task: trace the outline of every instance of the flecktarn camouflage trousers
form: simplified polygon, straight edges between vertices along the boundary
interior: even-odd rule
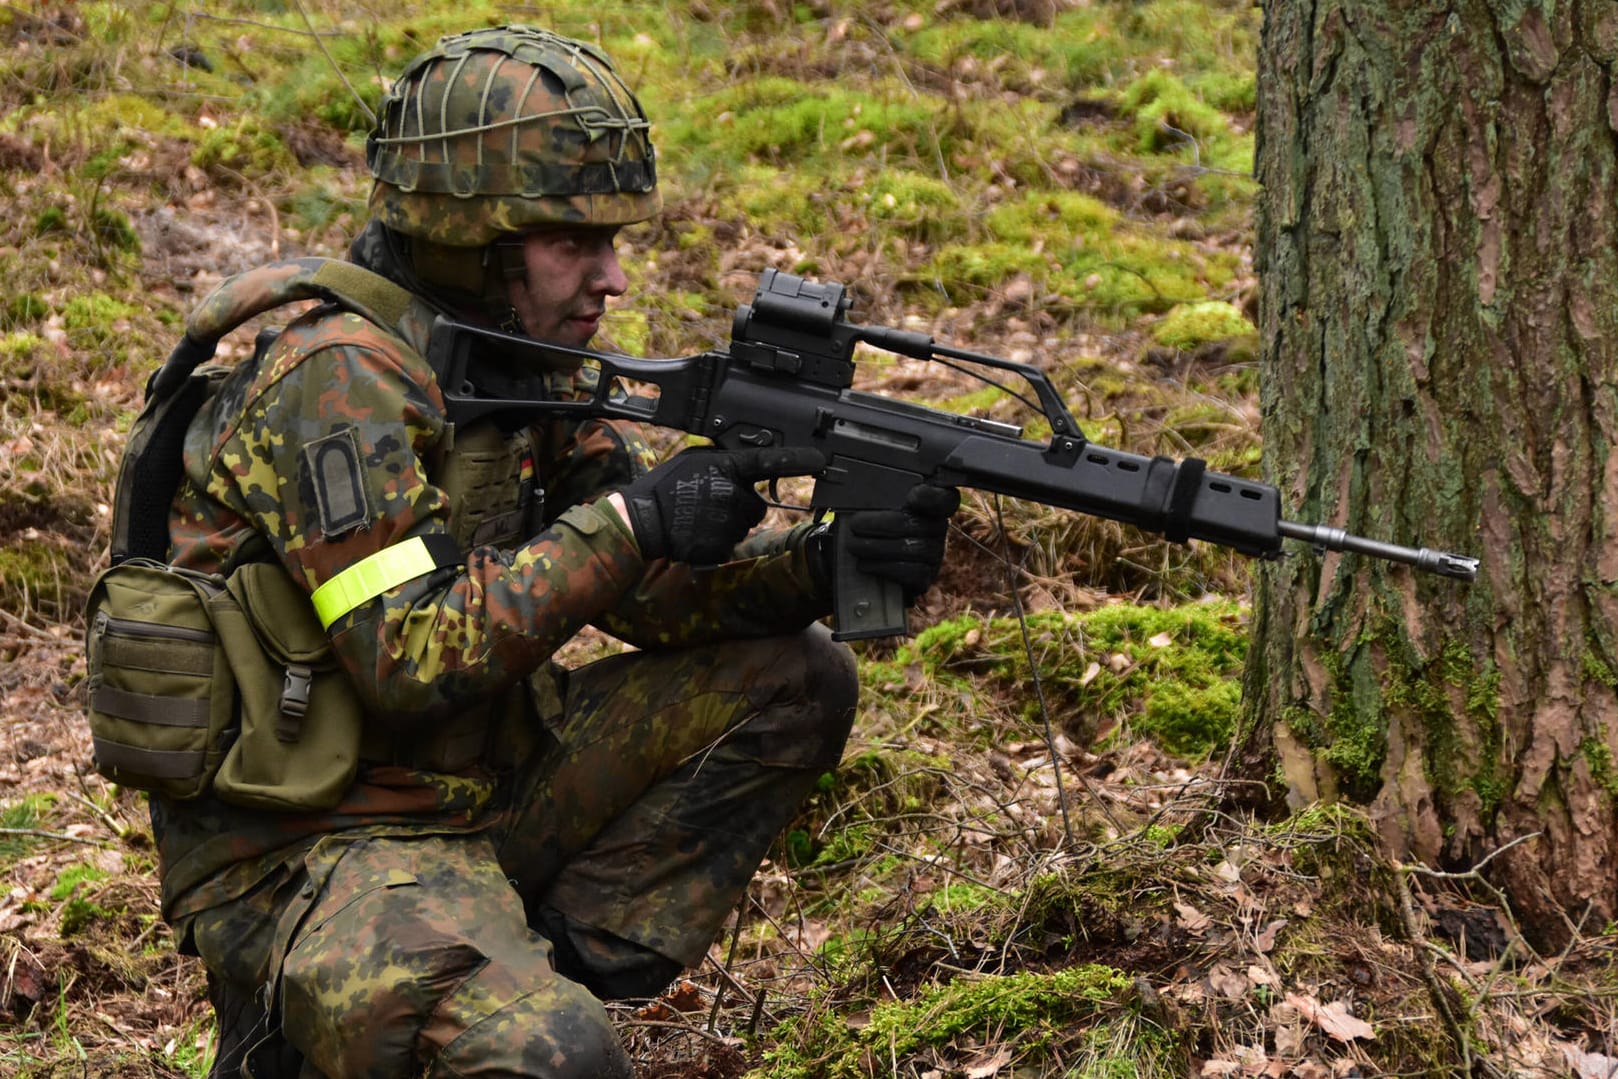
[[[485,1077],[549,1079],[628,1076],[632,1071],[599,998],[652,994],[702,957],[774,837],[822,772],[836,765],[852,721],[857,687],[852,656],[817,625],[799,635],[699,649],[625,653],[570,672],[563,709],[544,748],[522,761],[489,826],[470,834],[330,834],[311,844],[295,868],[230,904],[198,915],[190,927],[217,1000],[250,1001],[249,1021],[223,1037],[217,1079],[391,1079]]]

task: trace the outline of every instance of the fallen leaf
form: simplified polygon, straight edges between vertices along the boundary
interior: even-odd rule
[[[682,979],[676,988],[664,996],[670,1006],[682,1012],[695,1012],[705,1007],[705,1001],[701,989],[690,981]]]
[[[1278,975],[1265,967],[1254,964],[1249,965],[1245,973],[1248,979],[1256,985],[1271,986],[1279,986],[1281,981]]]
[[[1272,1034],[1276,1053],[1283,1058],[1296,1058],[1303,1053],[1306,1041],[1306,1033],[1301,1025],[1289,1024],[1275,1027]]]
[[[1268,923],[1255,939],[1255,947],[1262,954],[1267,954],[1275,947],[1278,931],[1288,924],[1287,920],[1282,919]]]
[[[1214,1076],[1226,1076],[1234,1074],[1241,1070],[1242,1065],[1236,1061],[1218,1060],[1207,1060],[1203,1063],[1200,1075],[1205,1077]]]
[[[1568,1066],[1579,1079],[1611,1079],[1618,1074],[1618,1057],[1613,1057],[1598,1053],[1585,1051],[1570,1043],[1558,1041],[1557,1046],[1561,1051]]]
[[[1219,994],[1229,1000],[1238,1000],[1247,995],[1251,985],[1244,976],[1221,965],[1217,965],[1209,972],[1209,985]]]
[[[987,1079],[998,1074],[1000,1070],[1011,1062],[1012,1056],[1011,1048],[1004,1046],[987,1056],[981,1056],[963,1065],[964,1079]]]
[[[1287,1002],[1297,1008],[1300,1014],[1330,1037],[1346,1043],[1356,1038],[1374,1039],[1374,1029],[1368,1024],[1352,1015],[1346,1002],[1341,1000],[1322,1005],[1317,999],[1296,994],[1287,994]]]
[[[1200,934],[1206,930],[1212,921],[1210,917],[1193,906],[1175,901],[1174,906],[1179,915],[1179,920],[1182,927],[1192,934]]]

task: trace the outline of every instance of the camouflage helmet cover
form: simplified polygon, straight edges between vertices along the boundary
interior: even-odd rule
[[[648,122],[639,103],[604,55],[591,45],[525,26],[502,26],[445,37],[406,68],[385,96],[378,122],[367,141],[367,163],[376,182],[371,199],[372,215],[391,228],[421,240],[454,247],[480,247],[507,233],[560,224],[621,225],[649,219],[661,208]]]

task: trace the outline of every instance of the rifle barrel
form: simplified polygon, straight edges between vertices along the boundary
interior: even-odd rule
[[[1341,529],[1282,520],[1279,524],[1279,531],[1285,537],[1307,542],[1318,550],[1348,551],[1409,565],[1418,570],[1465,581],[1475,581],[1479,563],[1477,558],[1424,548],[1415,548],[1388,543],[1351,534]]]

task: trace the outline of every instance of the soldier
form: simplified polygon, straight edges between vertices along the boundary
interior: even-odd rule
[[[389,325],[331,303],[296,317],[270,346],[236,368],[187,429],[184,478],[169,519],[174,564],[222,574],[269,562],[317,609],[340,671],[361,704],[356,763],[327,803],[223,796],[150,800],[161,865],[163,911],[183,949],[203,958],[221,1027],[214,1077],[627,1076],[632,1070],[600,999],[652,995],[701,958],[774,837],[821,774],[836,765],[853,718],[857,688],[853,658],[817,621],[830,612],[826,547],[813,523],[765,531],[755,481],[821,468],[816,452],[689,450],[658,466],[639,431],[620,421],[569,420],[532,425],[499,417],[454,430],[424,352],[438,314],[582,347],[628,282],[613,247],[617,229],[660,210],[649,125],[638,102],[597,48],[538,30],[506,26],[446,38],[407,68],[388,93],[366,153],[374,181],[370,216],[350,259],[409,291],[409,303]],[[923,486],[899,509],[853,517],[862,567],[896,578],[913,600],[935,577],[956,492]],[[568,671],[552,655],[588,623],[639,647]],[[544,372],[554,395],[588,389],[586,372]],[[274,738],[254,745],[262,775],[286,775]],[[322,695],[300,717],[304,733],[321,728]],[[252,272],[225,288],[255,288]]]

